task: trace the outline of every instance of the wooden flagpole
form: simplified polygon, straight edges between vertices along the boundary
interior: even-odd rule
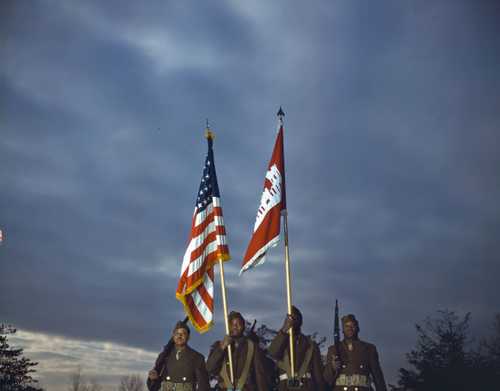
[[[285,248],[285,270],[286,278],[287,300],[288,314],[291,315],[292,313],[292,302],[291,281],[290,260],[289,256],[288,235],[287,212],[288,211],[284,210],[282,212],[284,219],[284,226]],[[291,376],[293,380],[295,378],[294,357],[294,344],[293,327],[289,329],[289,336],[290,358],[290,364]]]
[[[221,286],[223,302],[223,306],[225,326],[226,334],[229,335],[229,325],[228,316],[227,301],[225,285],[223,260],[219,259],[219,266],[221,282]],[[233,386],[235,382],[234,380],[234,376],[232,356],[232,349],[230,344],[227,348],[228,350],[228,356],[230,371],[230,380]]]
[[[290,260],[289,253],[288,236],[287,209],[282,210],[284,226],[285,255],[285,271],[286,279],[287,301],[287,309],[288,315],[292,315],[292,296],[291,281]],[[290,362],[290,368],[292,380],[295,378],[294,355],[294,343],[293,328],[289,328],[289,340]],[[283,126],[283,121],[284,113],[281,107],[277,114],[280,122],[280,127]]]
[[[227,298],[225,284],[224,271],[223,260],[219,258],[219,268],[220,272],[221,286],[223,305],[224,318],[226,334],[229,335],[229,328],[228,313]],[[228,345],[227,350],[228,348],[228,355],[230,374],[230,380],[234,388],[234,374],[233,367],[232,352],[231,345]],[[214,139],[215,137],[214,133],[210,129],[207,118],[205,137],[208,139]]]

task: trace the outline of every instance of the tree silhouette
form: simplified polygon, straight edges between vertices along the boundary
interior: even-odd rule
[[[438,311],[438,317],[434,318],[428,317],[422,325],[416,324],[417,336],[417,343],[416,348],[406,355],[408,363],[414,368],[410,369],[400,368],[398,384],[401,388],[391,388],[394,390],[398,389],[418,391],[496,389],[500,380],[499,358],[500,348],[500,314],[496,319],[496,332],[492,338],[483,341],[479,348],[470,347],[469,332],[470,312],[461,318],[453,311]]]
[[[258,343],[262,350],[266,350],[270,344],[272,340],[278,333],[276,330],[270,328],[264,324],[261,324],[256,330],[255,327],[256,321],[251,325],[247,320],[246,323],[247,336],[255,342]]]
[[[485,351],[485,356],[486,354],[488,364],[493,371],[497,376],[500,376],[500,314],[496,314],[493,330],[493,335],[489,338],[482,341],[482,347]]]
[[[483,339],[480,344],[478,349],[472,353],[472,364],[473,376],[480,381],[475,382],[484,388],[487,388],[488,386],[500,384],[500,314],[496,314],[495,321],[493,327],[493,334],[488,338]]]
[[[78,366],[75,371],[71,373],[69,377],[70,383],[67,391],[102,391],[103,387],[98,383],[96,379],[87,380],[86,376],[83,375],[81,366]]]
[[[23,349],[19,348],[15,349],[9,345],[7,336],[15,334],[17,330],[13,327],[0,324],[0,390],[5,391],[42,391],[41,388],[36,387],[37,380],[33,379],[30,375],[36,371],[32,368],[39,364],[23,356]]]
[[[120,384],[118,388],[118,391],[143,391],[144,389],[144,385],[145,381],[142,378],[140,374],[132,374],[134,375],[130,375],[122,376],[120,380]]]

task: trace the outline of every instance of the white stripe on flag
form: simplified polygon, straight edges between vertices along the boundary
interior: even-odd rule
[[[188,277],[190,276],[198,270],[204,262],[206,257],[211,253],[215,251],[217,251],[218,246],[216,240],[214,240],[208,244],[203,252],[199,257],[194,260],[189,264],[188,273]]]
[[[191,296],[193,300],[193,302],[196,307],[198,311],[204,319],[206,323],[209,323],[212,319],[212,313],[211,311],[204,301],[202,297],[197,290],[196,290],[191,293]]]

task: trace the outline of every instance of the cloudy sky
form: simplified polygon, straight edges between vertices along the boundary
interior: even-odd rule
[[[0,225],[5,237],[0,249],[0,320],[20,329],[14,341],[25,348],[28,356],[39,361],[38,377],[49,390],[64,390],[69,374],[80,365],[85,375],[111,387],[122,374],[147,372],[175,322],[185,316],[174,295],[206,150],[203,134],[206,117],[216,133],[215,157],[232,261],[226,264],[229,305],[253,319],[278,329],[286,311],[282,245],[273,250],[266,264],[238,278],[242,256],[250,237],[275,134],[279,105],[284,108],[287,188],[294,302],[304,311],[304,332],[328,336],[331,343],[334,298],[341,300],[341,313],[355,313],[360,321],[362,338],[377,344],[388,382],[393,382],[415,340],[414,324],[441,309],[472,313],[473,332],[485,336],[499,307],[500,200],[500,4],[496,1],[251,1],[126,1],[2,1],[0,8]],[[203,353],[223,334],[220,288],[217,281],[216,326],[204,336],[194,335],[191,344]]]

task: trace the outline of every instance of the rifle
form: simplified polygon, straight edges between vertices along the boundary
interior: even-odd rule
[[[147,386],[148,390],[152,391],[156,391],[160,388],[162,380],[163,375],[166,369],[166,365],[167,359],[169,355],[174,347],[174,341],[172,336],[166,345],[165,345],[163,350],[158,357],[155,363],[154,369],[158,371],[159,368],[162,368],[159,372],[158,379],[153,381],[148,378],[147,381]],[[185,316],[185,319],[181,322],[184,324],[188,323],[189,318]]]
[[[334,329],[334,342],[335,350],[336,354],[334,359],[340,362],[342,366],[343,363],[341,351],[340,336],[339,314],[339,311],[338,302],[336,299],[335,304],[335,308]]]
[[[258,344],[260,343],[259,338],[255,331],[256,320],[254,320],[252,325],[247,334],[247,337],[251,339],[254,342]]]

